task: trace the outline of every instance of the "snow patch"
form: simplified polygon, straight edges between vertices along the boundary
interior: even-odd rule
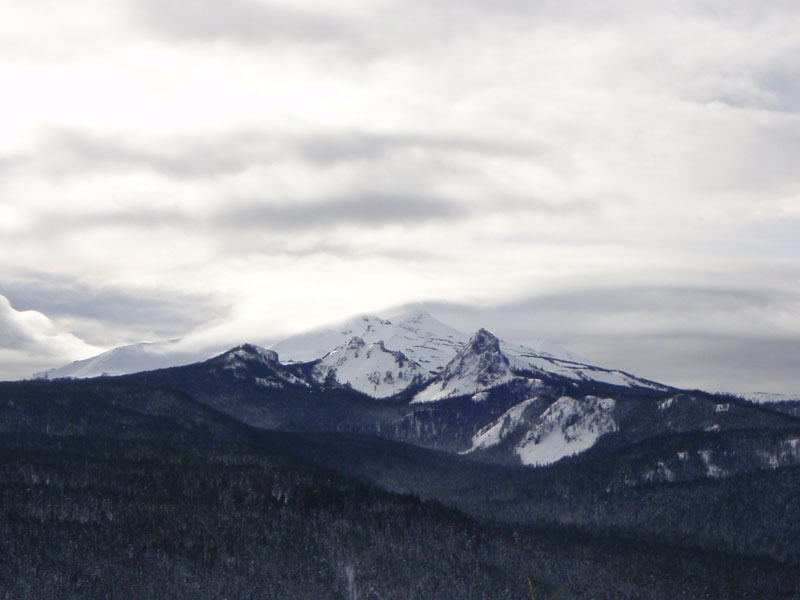
[[[648,470],[643,473],[643,479],[646,481],[665,481],[672,482],[676,479],[674,472],[662,461],[658,461],[655,468]]]
[[[563,396],[552,404],[536,421],[534,425],[516,449],[517,454],[524,465],[543,465],[555,463],[563,458],[577,454],[591,448],[601,436],[619,430],[613,418],[615,403],[613,399],[588,396],[581,400]]]
[[[472,452],[476,450],[489,448],[498,444],[502,441],[519,426],[523,419],[523,416],[527,408],[538,401],[538,397],[531,397],[509,409],[491,424],[483,428],[473,437],[471,448],[464,453]]]
[[[706,475],[713,478],[719,478],[724,476],[725,474],[724,470],[713,464],[711,451],[706,450],[702,450],[697,452],[706,468]]]
[[[282,386],[277,382],[268,380],[260,377],[256,377],[255,380],[256,384],[262,387],[269,388],[279,388]]]
[[[795,402],[800,401],[800,394],[786,394],[762,392],[754,392],[752,393],[737,393],[736,396],[753,402],[760,403],[791,402]]]
[[[659,403],[658,408],[659,410],[663,411],[668,409],[675,403],[676,399],[676,397],[671,397],[666,399]]]

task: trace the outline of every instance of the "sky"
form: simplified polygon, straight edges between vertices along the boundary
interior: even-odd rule
[[[465,330],[487,327],[506,340],[548,339],[600,364],[676,385],[717,390],[800,393],[800,4],[793,0],[558,1],[286,0],[70,0],[0,1],[0,378],[18,378],[123,344],[177,338],[194,345],[277,338],[361,313],[379,313],[410,302]]]

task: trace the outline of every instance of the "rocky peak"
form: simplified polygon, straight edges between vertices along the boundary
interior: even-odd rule
[[[478,392],[502,384],[514,378],[508,357],[501,351],[499,339],[485,329],[480,329],[471,337],[467,343],[449,363],[435,380],[415,397],[415,403],[441,399],[445,397]]]
[[[501,353],[500,346],[500,340],[486,329],[481,328],[472,336],[466,345],[464,351],[475,354],[483,354],[488,352]]]
[[[279,365],[279,356],[277,352],[262,347],[254,344],[246,343],[231,349],[228,354],[232,357],[247,361],[251,361],[255,360],[272,365]]]
[[[365,347],[366,343],[362,338],[358,336],[354,336],[347,341],[343,346],[343,350],[352,350],[357,351]]]
[[[488,331],[481,327],[471,338],[464,348],[445,369],[443,376],[444,380],[461,376],[468,372],[479,385],[486,385],[507,374],[510,368],[509,360],[501,350],[499,339]]]

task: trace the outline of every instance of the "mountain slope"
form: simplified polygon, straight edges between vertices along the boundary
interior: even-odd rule
[[[215,349],[205,349],[198,351],[187,351],[180,346],[180,339],[161,342],[145,342],[118,347],[90,358],[73,362],[67,365],[34,374],[34,378],[48,379],[67,378],[88,378],[109,375],[119,375],[189,364],[205,360],[219,351]]]
[[[415,395],[414,402],[420,403],[436,401],[461,395],[478,393],[517,379],[526,379],[535,384],[540,383],[541,378],[579,382],[594,382],[629,388],[642,388],[667,391],[667,386],[639,378],[623,372],[565,360],[543,355],[532,349],[503,342],[485,329],[479,329],[429,385]]]

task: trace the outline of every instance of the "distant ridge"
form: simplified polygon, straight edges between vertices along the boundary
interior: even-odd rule
[[[415,402],[427,402],[466,393],[476,393],[515,379],[533,379],[542,374],[550,374],[576,381],[596,381],[627,387],[634,386],[661,389],[666,387],[628,374],[587,364],[569,351],[543,343],[541,349],[504,342],[483,328],[471,336],[439,321],[428,312],[416,308],[399,313],[388,319],[373,315],[362,315],[343,322],[292,336],[270,346],[269,350],[284,364],[317,362],[312,377],[319,382],[332,381],[377,398],[386,398],[402,392],[413,385],[423,389],[416,395]],[[189,351],[177,339],[153,343],[145,342],[112,349],[97,356],[36,374],[35,378],[85,378],[123,375],[201,362],[222,353],[223,347]]]

